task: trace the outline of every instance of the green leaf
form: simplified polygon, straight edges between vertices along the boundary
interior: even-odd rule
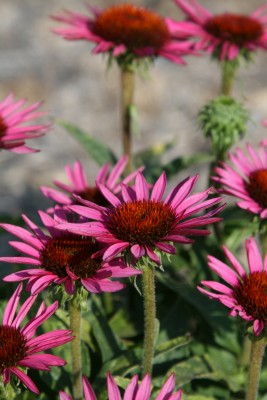
[[[102,357],[103,363],[114,358],[119,355],[122,351],[118,343],[117,339],[109,325],[108,321],[105,317],[101,309],[99,300],[96,296],[92,296],[91,312],[89,312],[88,317],[89,321],[91,325],[94,336],[98,344]]]
[[[180,336],[178,337],[177,337],[159,344],[155,347],[155,354],[154,359],[155,359],[159,356],[170,351],[172,351],[180,347],[188,345],[190,343],[190,339],[189,336]]]
[[[177,293],[197,310],[209,325],[216,329],[221,326],[226,326],[229,322],[223,312],[224,308],[207,298],[199,292],[196,288],[180,282],[176,281],[165,273],[158,273],[157,278],[163,284],[173,291]]]
[[[116,161],[116,158],[113,152],[105,145],[101,142],[94,138],[86,132],[74,125],[67,123],[63,121],[59,121],[59,124],[64,127],[67,131],[69,133],[80,143],[85,150],[95,161],[100,167],[107,162],[111,162],[114,165]]]
[[[199,395],[191,395],[187,396],[183,395],[183,399],[188,400],[217,400],[213,397],[211,397],[209,396],[210,397]]]
[[[203,379],[209,377],[210,372],[206,363],[205,360],[198,356],[193,356],[187,360],[179,363],[172,366],[166,374],[168,376],[174,372],[176,377],[176,381],[179,386],[183,385],[195,379]]]

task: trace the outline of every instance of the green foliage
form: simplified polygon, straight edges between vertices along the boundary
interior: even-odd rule
[[[66,131],[72,135],[81,145],[83,148],[94,161],[100,166],[107,162],[111,162],[113,165],[117,161],[115,156],[108,146],[104,145],[101,141],[99,141],[95,138],[83,130],[72,124],[63,121],[59,121],[59,124],[66,129]]]

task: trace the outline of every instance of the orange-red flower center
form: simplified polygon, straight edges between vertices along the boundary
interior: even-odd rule
[[[128,202],[124,203],[118,207],[111,209],[107,211],[107,219],[106,224],[111,233],[118,239],[122,241],[128,242],[132,245],[135,244],[151,246],[164,239],[170,233],[176,222],[176,217],[175,213],[169,205],[159,202],[148,200]]]
[[[246,188],[251,198],[257,202],[261,207],[266,208],[267,208],[267,169],[260,169],[250,173],[248,183],[246,183]]]
[[[100,259],[96,258],[92,259],[91,257],[99,248],[98,244],[91,238],[70,234],[65,234],[56,238],[51,238],[46,244],[41,253],[41,262],[43,268],[57,275],[58,277],[63,278],[68,276],[66,269],[68,267],[70,271],[74,273],[78,277],[83,279],[94,275],[102,266]]]
[[[3,374],[5,368],[13,367],[17,365],[19,361],[25,357],[27,353],[27,342],[25,337],[20,331],[20,330],[14,327],[4,325],[0,327],[0,374]]]
[[[3,118],[0,115],[0,141],[2,136],[3,137],[5,135],[7,128],[7,127]]]
[[[123,44],[130,50],[145,48],[152,48],[155,52],[159,51],[162,47],[169,39],[169,32],[167,26],[164,21],[159,15],[144,8],[129,4],[120,4],[108,8],[98,15],[93,23],[92,29],[93,33],[99,36],[105,40],[117,44]]]
[[[247,314],[251,316],[254,320],[257,319],[264,321],[267,321],[267,274],[264,270],[260,272],[254,272],[249,274],[245,276],[238,286],[234,290],[234,296],[239,304],[243,307]]]
[[[263,34],[264,30],[262,24],[257,20],[251,17],[242,15],[233,14],[229,14],[225,14],[219,15],[212,17],[206,22],[205,27],[206,31],[212,35],[224,41],[228,41],[241,47],[246,45],[251,42],[257,41]]]
[[[97,205],[104,206],[108,206],[109,204],[109,203],[98,188],[96,187],[88,187],[84,190],[79,192],[77,191],[76,190],[76,194],[80,196],[82,199],[90,201],[96,203]]]

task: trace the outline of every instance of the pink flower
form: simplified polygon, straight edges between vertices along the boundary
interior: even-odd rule
[[[93,239],[79,235],[70,234],[57,229],[59,224],[67,221],[64,210],[58,210],[58,215],[54,218],[39,210],[40,217],[49,234],[48,236],[28,218],[23,215],[23,219],[30,229],[30,232],[22,227],[16,226],[9,224],[0,224],[2,228],[21,239],[22,241],[12,241],[8,243],[13,247],[27,256],[4,257],[0,257],[0,261],[11,263],[27,264],[33,267],[13,273],[5,277],[4,281],[8,282],[28,280],[27,289],[33,294],[39,293],[51,284],[64,285],[67,293],[71,296],[79,286],[83,286],[87,291],[95,293],[108,292],[112,292],[120,290],[125,286],[121,283],[116,281],[112,281],[108,278],[128,277],[142,273],[133,268],[126,265],[121,258],[117,258],[109,262],[103,261],[101,255],[103,251],[102,246]]]
[[[262,142],[258,154],[251,145],[247,144],[248,156],[239,148],[236,149],[235,153],[230,153],[229,157],[233,164],[240,171],[237,171],[226,163],[220,163],[221,167],[216,167],[215,170],[218,176],[214,176],[213,179],[223,185],[223,189],[219,190],[225,193],[238,197],[242,201],[238,201],[237,204],[240,208],[247,210],[255,214],[259,214],[260,218],[267,218],[267,150]]]
[[[145,400],[149,400],[151,397],[151,379],[148,373],[143,379],[139,386],[138,381],[138,377],[139,376],[135,375],[127,387],[124,394],[124,400],[136,400],[140,399]],[[182,390],[178,390],[177,392],[174,392],[175,384],[175,377],[172,373],[165,383],[157,396],[154,400],[180,400],[182,395]],[[121,400],[120,391],[114,379],[108,372],[107,376],[108,396],[108,400]],[[96,396],[91,386],[86,377],[83,377],[83,384],[85,400],[97,400]],[[64,392],[60,392],[60,400],[72,400],[72,397]]]
[[[208,256],[208,264],[211,269],[226,282],[229,286],[213,281],[202,281],[201,284],[212,291],[199,287],[197,288],[202,292],[211,298],[219,301],[227,307],[231,309],[230,314],[232,316],[238,315],[246,321],[253,322],[254,335],[258,336],[266,326],[267,298],[267,255],[263,262],[258,248],[254,239],[252,237],[246,240],[246,247],[249,270],[248,274],[232,253],[223,245],[224,252],[231,265],[231,268],[221,261],[212,256]]]
[[[24,125],[24,123],[43,115],[46,113],[36,111],[42,103],[35,103],[30,106],[21,109],[27,100],[23,99],[15,102],[11,93],[4,100],[0,102],[0,149],[4,149],[13,152],[22,154],[36,152],[37,150],[25,146],[25,140],[42,136],[50,127],[50,124],[28,125]]]
[[[56,302],[46,307],[43,301],[35,317],[31,319],[21,328],[20,324],[31,308],[37,296],[30,296],[23,304],[15,317],[16,310],[22,290],[22,284],[20,284],[8,302],[4,312],[0,333],[1,350],[0,353],[0,371],[3,378],[4,384],[8,384],[13,373],[28,389],[37,394],[40,392],[34,383],[20,367],[24,368],[31,368],[45,371],[49,371],[51,366],[62,366],[66,364],[65,360],[57,356],[41,352],[58,346],[66,343],[72,340],[71,331],[67,330],[56,330],[34,337],[37,328],[51,316],[58,309],[58,303]]]
[[[97,186],[90,186],[87,181],[84,168],[80,162],[76,160],[73,169],[68,165],[65,166],[65,171],[72,185],[67,185],[58,181],[54,181],[54,183],[61,191],[43,186],[40,188],[44,195],[52,199],[60,205],[67,206],[78,203],[77,197],[94,202],[99,205],[107,205],[108,202],[99,190]],[[121,183],[128,183],[137,175],[137,170],[121,180],[119,180],[126,167],[128,160],[128,156],[123,156],[115,165],[109,173],[110,167],[110,163],[103,164],[96,177],[96,183],[100,183],[108,187],[112,192],[117,193],[119,192]],[[143,166],[139,170],[143,170]],[[76,194],[76,198],[72,196]],[[50,210],[48,211],[54,211],[54,209]]]
[[[161,56],[179,64],[185,64],[181,56],[188,54],[192,54],[191,43],[183,41],[178,41],[172,31],[173,22],[170,19],[164,18],[145,8],[131,4],[124,3],[111,6],[103,10],[94,7],[88,6],[89,11],[93,14],[93,17],[68,11],[60,15],[51,17],[55,20],[66,25],[52,30],[52,31],[68,40],[86,40],[96,44],[93,53],[108,53],[119,60],[122,60],[123,56],[132,58],[153,57]]]
[[[185,236],[200,235],[208,235],[210,231],[194,229],[221,220],[214,216],[222,207],[217,208],[201,216],[189,218],[194,214],[218,203],[222,199],[217,197],[206,201],[211,189],[192,195],[188,197],[198,177],[187,178],[174,188],[164,201],[162,200],[166,187],[166,174],[162,173],[152,189],[151,195],[149,195],[149,185],[142,174],[138,172],[135,183],[135,189],[122,184],[121,198],[116,196],[102,184],[98,184],[99,189],[110,203],[111,207],[104,207],[84,201],[87,206],[75,205],[69,208],[75,212],[96,222],[70,223],[60,225],[59,229],[66,229],[71,232],[82,235],[95,237],[100,241],[109,245],[103,256],[104,260],[110,260],[120,253],[129,248],[133,256],[137,259],[147,254],[153,261],[159,264],[160,260],[155,250],[161,251],[172,254],[176,252],[175,246],[167,242],[188,243],[194,242]]]
[[[264,14],[267,7],[265,3],[249,15],[227,13],[215,15],[203,7],[195,0],[175,0],[176,4],[184,11],[188,19],[183,23],[183,27],[179,23],[178,30],[184,30],[184,33],[199,40],[195,47],[196,50],[204,50],[215,55],[221,60],[234,60],[240,53],[253,52],[259,49],[267,49],[267,16]]]

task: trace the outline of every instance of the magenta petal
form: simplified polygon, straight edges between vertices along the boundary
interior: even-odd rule
[[[37,387],[34,383],[24,372],[19,369],[15,367],[11,367],[10,370],[13,374],[14,374],[22,381],[25,386],[33,392],[37,394],[39,394],[39,391]]]
[[[158,179],[154,185],[153,190],[152,188],[151,198],[152,202],[153,200],[157,201],[161,201],[162,198],[164,194],[166,187],[166,174],[167,173],[163,172]]]
[[[246,240],[246,245],[247,255],[249,267],[251,273],[256,272],[261,272],[263,269],[263,265],[262,258],[254,238],[250,238]]]
[[[116,278],[127,277],[142,274],[142,271],[139,270],[133,267],[122,267],[114,266],[109,268],[109,272],[110,270],[112,274],[112,277]]]
[[[14,241],[10,241],[9,244],[11,246],[17,250],[33,257],[37,259],[39,259],[40,255],[39,251],[37,250],[33,247],[25,243],[21,242]]]
[[[150,399],[151,389],[151,379],[149,375],[150,374],[146,374],[141,383],[136,396],[135,400],[148,400]]]
[[[253,324],[253,329],[256,336],[259,336],[262,331],[263,330],[265,325],[264,326],[264,322],[259,320],[255,320]]]
[[[86,287],[86,289],[91,291],[95,293],[108,292],[113,292],[121,290],[126,286],[120,282],[115,282],[108,279],[104,279],[97,281],[92,278],[86,278],[88,279],[83,279],[81,280],[82,284]]]
[[[31,362],[33,365],[35,361],[36,362],[42,362],[45,366],[49,367],[50,366],[62,366],[66,364],[66,361],[60,357],[57,356],[52,354],[33,354],[28,356],[22,361]],[[35,367],[33,366],[33,368],[37,368]]]
[[[145,250],[144,246],[138,245],[140,244],[136,244],[131,247],[131,252],[133,256],[137,259],[141,257],[145,254]]]
[[[224,246],[222,246],[223,249],[226,256],[231,263],[233,267],[234,267],[236,271],[239,275],[241,277],[243,277],[246,273],[242,266],[239,262],[229,250]]]
[[[159,394],[156,398],[156,400],[164,400],[169,399],[175,387],[175,377],[174,373],[172,373],[165,383],[161,390]]]
[[[224,263],[212,256],[208,256],[208,263],[211,269],[217,273],[217,275],[218,275],[232,286],[234,286],[238,285],[239,281],[239,280],[235,272]]]
[[[58,330],[46,333],[45,333],[35,338],[28,341],[29,347],[28,354],[30,355],[42,351],[56,347],[63,344],[67,343],[73,339],[74,338],[69,335],[71,331],[63,330]]]
[[[99,183],[98,182],[98,186],[103,195],[114,207],[118,207],[121,203],[118,197],[115,196],[108,188],[103,185]]]
[[[138,388],[138,377],[136,374],[131,380],[126,389],[124,395],[124,400],[131,400],[135,399]]]
[[[71,206],[70,209],[78,214],[94,220],[103,221],[103,214],[101,211],[87,207],[78,205],[73,205],[75,206]]]
[[[148,189],[148,185],[144,177],[141,172],[138,172],[137,174],[135,183],[136,187],[135,186],[136,192],[136,196],[137,200],[148,200],[148,196],[149,192]]]
[[[7,304],[3,315],[2,324],[5,325],[11,325],[13,320],[20,297],[23,285],[21,284],[19,284],[17,288],[9,300]]]
[[[111,373],[107,373],[107,377],[108,395],[109,399],[116,400],[121,400],[120,392],[117,385],[116,385],[115,381],[111,375],[109,374]]]
[[[2,257],[1,256],[0,261],[4,262],[13,263],[24,264],[37,265],[41,265],[41,262],[38,260],[28,257]]]
[[[153,261],[157,264],[160,265],[160,260],[159,258],[149,246],[146,246],[146,252],[147,254],[151,259]]]
[[[59,399],[62,400],[73,400],[71,396],[66,393],[62,391],[60,391],[59,394]]]
[[[57,277],[58,276],[54,275],[50,274],[52,275],[46,275],[41,277],[32,285],[31,289],[31,293],[33,294],[37,294],[39,293],[51,284]]]
[[[89,382],[85,376],[84,375],[82,379],[83,381],[83,388],[85,399],[86,400],[97,400],[96,396],[92,388],[92,387]]]
[[[36,299],[36,296],[30,296],[23,304],[20,308],[19,312],[17,314],[16,318],[13,320],[12,325],[13,327],[18,328],[20,324],[24,318],[28,313]]]
[[[176,253],[176,249],[173,245],[166,243],[160,242],[155,244],[158,249],[162,251],[167,253],[174,254]]]
[[[118,161],[113,168],[106,183],[107,187],[112,190],[115,186],[117,181],[123,172],[127,164],[128,160],[128,156],[124,155]]]
[[[226,295],[231,296],[233,295],[233,290],[225,285],[215,281],[201,281],[201,284],[209,288],[218,291],[216,292],[222,293]]]
[[[129,246],[129,243],[127,242],[120,242],[118,243],[112,244],[112,245],[108,247],[108,248],[105,252],[103,256],[104,261],[105,260],[109,260],[113,258],[124,250]]]

